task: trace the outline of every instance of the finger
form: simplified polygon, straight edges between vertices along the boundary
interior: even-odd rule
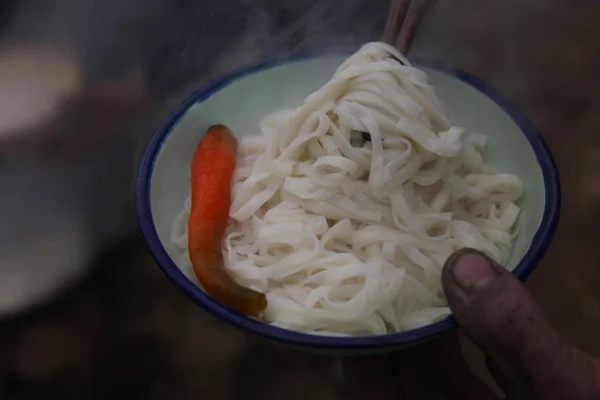
[[[507,271],[482,253],[472,249],[464,249],[451,256],[447,261],[442,274],[442,283],[454,316],[464,331],[492,357],[502,371],[513,384],[510,389],[524,392],[533,391],[536,398],[587,398],[591,391],[600,390],[598,382],[600,367],[596,361],[565,343],[545,319],[536,303],[521,283]],[[520,375],[524,376],[527,385],[514,386]],[[522,396],[527,393],[509,393],[509,396]]]

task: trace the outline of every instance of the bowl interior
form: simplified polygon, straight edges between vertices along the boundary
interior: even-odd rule
[[[212,124],[221,123],[227,125],[239,137],[258,134],[261,117],[274,111],[299,105],[305,97],[328,81],[345,57],[329,56],[291,62],[261,69],[235,80],[223,88],[198,99],[175,123],[170,133],[164,139],[157,155],[150,181],[150,205],[154,225],[164,249],[186,276],[195,282],[187,257],[172,242],[170,238],[174,219],[180,211],[189,191],[189,169],[194,150],[206,129]],[[507,266],[511,270],[516,267],[527,251],[543,217],[545,201],[544,181],[540,165],[530,144],[515,121],[497,104],[476,88],[451,74],[433,69],[421,67],[429,74],[430,83],[435,87],[439,97],[448,110],[455,125],[463,126],[470,132],[477,132],[487,135],[486,162],[504,172],[515,174],[523,180],[525,195],[519,204],[524,212],[524,218],[521,230],[514,243],[513,251]]]
[[[259,134],[259,123],[263,116],[283,108],[291,108],[300,104],[305,97],[328,81],[336,69],[346,59],[345,55],[331,55],[270,61],[218,81],[200,90],[177,110],[152,140],[142,162],[137,188],[138,216],[143,233],[154,255],[165,272],[181,290],[214,314],[242,328],[281,342],[326,351],[383,351],[402,348],[430,339],[454,326],[451,318],[411,331],[388,335],[357,338],[340,338],[301,334],[266,325],[239,315],[218,304],[200,289],[190,267],[189,257],[172,243],[171,234],[174,220],[182,208],[189,191],[189,169],[194,150],[206,129],[211,125],[219,123],[227,125],[239,137]],[[466,127],[467,131],[482,133],[488,137],[485,161],[503,172],[515,174],[522,179],[525,193],[519,204],[524,212],[520,233],[515,240],[512,255],[506,266],[522,279],[531,272],[551,242],[557,224],[560,204],[558,178],[553,162],[542,141],[528,121],[498,94],[477,79],[458,71],[423,67],[442,102],[447,108],[455,125]]]

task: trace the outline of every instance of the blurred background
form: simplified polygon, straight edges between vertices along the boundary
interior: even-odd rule
[[[0,399],[125,399],[209,398],[214,399],[323,399],[352,398],[350,394],[340,395],[327,357],[295,353],[259,342],[212,318],[180,294],[153,263],[136,228],[132,194],[137,164],[150,137],[169,111],[195,88],[214,77],[267,56],[302,49],[360,44],[381,37],[388,5],[386,0],[4,0],[0,5]],[[600,269],[597,264],[597,228],[600,224],[600,116],[600,2],[593,0],[434,0],[419,29],[408,57],[417,60],[432,60],[458,67],[488,81],[522,109],[541,131],[559,166],[563,188],[563,211],[554,245],[527,284],[546,314],[565,338],[589,353],[600,356]],[[377,398],[395,398],[383,383]]]

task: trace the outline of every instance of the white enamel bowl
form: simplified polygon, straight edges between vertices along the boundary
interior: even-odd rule
[[[181,208],[189,190],[189,169],[193,153],[205,129],[214,124],[225,124],[237,135],[256,135],[259,131],[259,122],[262,117],[274,111],[299,105],[305,97],[328,81],[336,69],[345,59],[346,55],[303,54],[266,61],[221,78],[198,90],[173,113],[155,135],[148,147],[140,167],[136,190],[137,212],[141,230],[156,261],[178,288],[205,310],[241,329],[272,340],[315,350],[332,350],[345,352],[384,351],[406,347],[432,338],[454,328],[453,317],[424,327],[401,333],[378,336],[347,338],[321,336],[299,333],[271,326],[238,314],[215,301],[186,276],[176,261],[177,250],[169,240],[174,218]],[[514,244],[514,250],[507,266],[522,281],[533,271],[551,243],[557,226],[560,208],[560,192],[558,174],[550,153],[534,126],[512,105],[496,91],[477,78],[456,70],[419,66],[426,71],[442,102],[447,108],[455,124],[488,135],[486,162],[522,178],[525,194],[520,205],[526,216],[522,229]]]

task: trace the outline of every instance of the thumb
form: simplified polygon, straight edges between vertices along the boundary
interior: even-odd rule
[[[521,283],[509,272],[482,253],[472,249],[464,249],[455,253],[447,260],[442,273],[442,282],[449,304],[458,323],[468,336],[478,344],[496,363],[508,384],[509,398],[566,399],[600,398],[600,363],[564,342],[556,331],[545,319],[535,301]]]

